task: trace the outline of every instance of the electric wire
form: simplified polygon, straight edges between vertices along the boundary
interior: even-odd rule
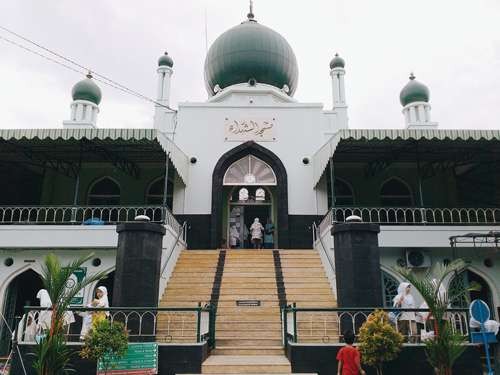
[[[92,72],[95,80],[116,89],[152,103],[156,105],[174,112],[177,112],[177,110],[156,101],[109,78],[103,75],[98,73],[91,69],[75,61],[47,48],[40,44],[13,31],[5,27],[0,25],[0,29],[49,53],[67,62],[76,66],[85,71],[81,71],[56,59],[52,58],[5,37],[0,35],[0,39],[26,51],[32,53],[49,61],[57,64],[76,73],[85,75],[85,72]]]

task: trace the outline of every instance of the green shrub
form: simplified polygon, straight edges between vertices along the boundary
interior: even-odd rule
[[[383,311],[377,310],[369,315],[367,319],[361,327],[359,335],[359,348],[361,355],[362,362],[370,366],[375,367],[378,375],[382,375],[383,363],[394,360],[398,355],[401,350],[404,337],[394,329],[389,320],[388,315]]]

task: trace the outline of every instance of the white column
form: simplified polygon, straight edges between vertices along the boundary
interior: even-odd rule
[[[83,100],[76,100],[71,103],[70,109],[70,120],[63,122],[63,127],[68,128],[96,128],[97,115],[99,112],[98,106],[94,103],[89,101]]]
[[[344,80],[345,72],[344,68],[340,67],[336,67],[331,70],[330,73],[332,80],[332,91],[333,107],[333,111],[337,113],[337,122],[336,126],[340,128],[347,128],[348,121],[346,100],[345,89],[345,82]]]
[[[164,131],[169,117],[168,115],[170,111],[162,106],[169,106],[170,102],[170,98],[171,78],[173,73],[173,69],[167,66],[159,66],[157,70],[158,75],[157,94],[157,102],[162,105],[155,104],[155,108],[154,123],[154,128]]]

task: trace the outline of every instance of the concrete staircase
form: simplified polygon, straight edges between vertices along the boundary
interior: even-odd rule
[[[159,304],[160,307],[196,307],[200,301],[204,305],[210,301],[216,269],[220,251],[216,250],[184,250],[181,253]],[[196,343],[196,313],[177,313],[163,312],[158,314],[157,321],[157,342]]]
[[[207,374],[291,374],[291,366],[283,351],[279,299],[277,286],[275,262],[272,250],[227,250],[220,287],[216,321],[216,348],[202,366],[202,373]],[[335,307],[336,303],[333,296],[318,253],[313,250],[280,250],[279,254],[287,302],[296,302],[298,307]],[[198,302],[209,302],[211,294],[220,251],[185,251],[181,254],[171,279],[161,301],[160,306],[196,306]],[[336,325],[331,314],[321,314],[299,313],[298,318],[299,342],[324,342],[325,334],[337,334]],[[182,325],[177,321],[174,325],[171,319],[167,328],[165,317],[159,323],[159,331],[165,332],[166,336],[176,342],[195,342],[195,317],[191,320],[184,318]],[[251,303],[256,300],[259,306],[242,306],[241,302]],[[186,327],[192,327],[192,334],[186,336]],[[325,327],[325,319],[331,321]]]
[[[334,295],[333,295],[318,252],[313,250],[280,250],[281,265],[286,292],[286,296],[288,304],[295,302],[298,307],[336,307],[337,305]],[[299,343],[327,343],[338,342],[338,317],[336,313],[325,312],[319,313],[305,313],[297,313],[297,335]]]
[[[217,348],[209,358],[203,363],[202,372],[209,374],[280,374],[291,373],[291,367],[288,359],[284,356],[281,335],[280,310],[276,284],[276,275],[272,250],[228,250],[226,258],[217,313],[216,326]],[[260,301],[260,306],[238,306],[236,301]]]

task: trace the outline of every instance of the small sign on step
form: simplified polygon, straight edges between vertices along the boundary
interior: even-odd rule
[[[237,300],[236,303],[237,306],[250,307],[254,307],[261,306],[261,301],[259,300]]]

